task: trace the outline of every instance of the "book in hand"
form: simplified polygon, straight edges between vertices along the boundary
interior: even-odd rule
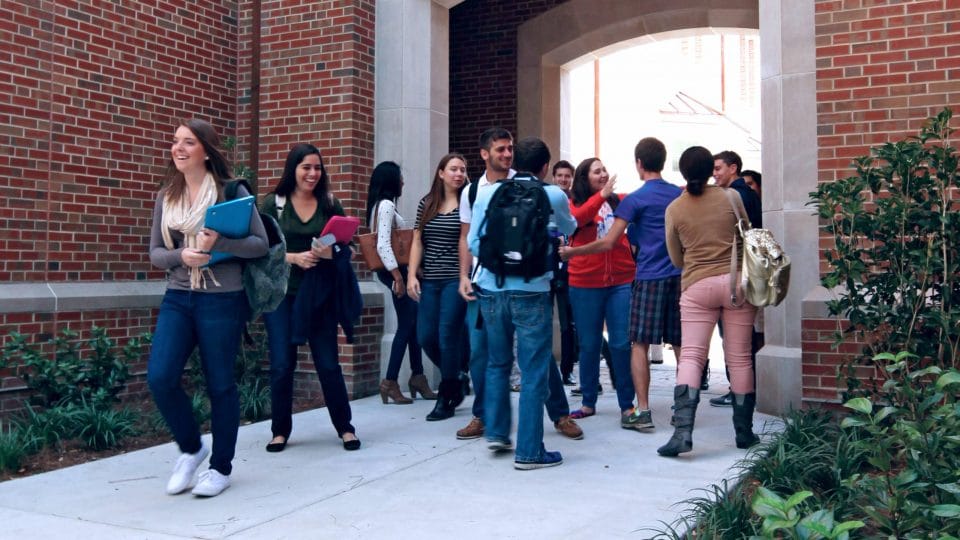
[[[315,247],[324,247],[333,243],[345,243],[350,242],[358,229],[360,224],[360,219],[355,217],[339,216],[332,216],[327,222],[319,237],[315,240],[319,243],[326,243],[322,246],[318,245]],[[330,239],[328,235],[332,235],[334,241],[330,243]]]
[[[249,235],[249,225],[254,206],[255,196],[247,196],[238,198],[210,206],[207,210],[204,223],[204,227],[215,231],[224,237],[234,239],[243,238]],[[232,258],[235,256],[225,252],[212,251],[210,260],[206,266],[211,266]]]

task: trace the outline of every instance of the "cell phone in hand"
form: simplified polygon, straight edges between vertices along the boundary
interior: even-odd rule
[[[313,248],[322,249],[333,245],[336,241],[334,234],[330,233],[328,234],[314,238],[311,244]]]

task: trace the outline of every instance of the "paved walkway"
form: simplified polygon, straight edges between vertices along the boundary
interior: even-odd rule
[[[424,422],[433,402],[418,400],[412,405],[382,405],[376,396],[353,401],[354,419],[364,448],[356,452],[343,451],[324,408],[295,415],[292,441],[285,452],[271,455],[262,450],[270,435],[268,422],[241,427],[231,488],[213,499],[165,495],[164,486],[178,452],[172,443],[32,477],[0,483],[0,518],[6,538],[221,538],[242,539],[285,538],[459,538],[649,538],[650,528],[675,519],[680,509],[674,504],[696,494],[696,490],[734,475],[730,468],[746,454],[735,447],[729,408],[711,408],[705,400],[726,390],[722,366],[715,364],[711,391],[705,394],[698,412],[693,451],[676,459],[661,458],[654,452],[672,433],[669,422],[674,366],[654,366],[652,396],[656,431],[645,433],[620,429],[615,396],[608,388],[598,402],[598,414],[580,422],[586,434],[582,441],[566,440],[545,421],[546,448],[561,451],[565,461],[560,467],[530,471],[514,471],[511,456],[492,456],[482,440],[458,441],[453,433],[470,419],[468,398],[451,421]],[[757,415],[757,430],[776,428],[771,418]]]

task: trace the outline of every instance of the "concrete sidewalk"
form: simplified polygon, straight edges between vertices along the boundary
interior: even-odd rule
[[[296,415],[290,444],[283,453],[269,454],[262,449],[270,437],[268,421],[240,428],[231,488],[213,499],[166,495],[163,489],[178,452],[173,443],[0,484],[0,517],[7,538],[393,538],[649,538],[662,522],[672,522],[681,510],[674,504],[696,494],[695,490],[734,476],[730,469],[746,452],[735,448],[730,408],[711,408],[705,401],[726,390],[721,366],[715,366],[711,392],[704,393],[696,423],[693,452],[675,459],[661,458],[654,452],[673,433],[669,425],[674,366],[654,365],[651,395],[656,428],[651,434],[621,429],[615,396],[609,388],[598,400],[598,415],[580,421],[586,436],[577,442],[560,436],[545,417],[545,444],[549,450],[561,450],[565,462],[559,467],[530,471],[513,470],[512,455],[492,456],[483,440],[458,441],[453,434],[470,419],[469,397],[453,419],[439,422],[423,421],[434,403],[418,399],[413,405],[382,405],[377,395],[352,402],[354,422],[364,446],[359,452],[344,452],[324,408]],[[756,415],[756,430],[779,429],[769,416]],[[571,408],[580,402],[571,397]]]

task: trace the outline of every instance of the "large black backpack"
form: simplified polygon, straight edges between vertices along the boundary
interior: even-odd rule
[[[552,208],[542,183],[533,177],[516,178],[502,181],[490,199],[481,227],[485,226],[484,235],[480,238],[479,263],[495,275],[497,286],[502,287],[507,276],[523,277],[526,283],[552,269],[550,262],[551,242],[548,227]]]
[[[271,312],[277,308],[286,294],[290,268],[285,259],[286,247],[284,236],[277,221],[270,215],[258,213],[267,233],[269,249],[267,255],[254,259],[244,260],[242,280],[250,308],[249,320],[254,321],[262,312]],[[224,191],[225,201],[236,198],[238,185],[243,185],[250,194],[254,193],[246,180],[236,180],[226,184]]]

